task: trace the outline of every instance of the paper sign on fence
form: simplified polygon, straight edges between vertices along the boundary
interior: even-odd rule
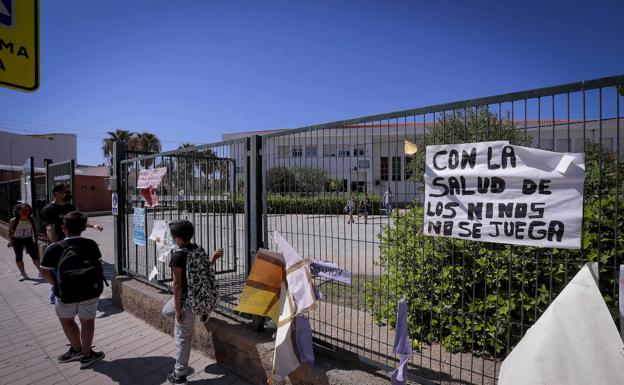
[[[133,242],[135,245],[142,246],[146,246],[145,232],[146,234],[145,225],[145,209],[141,208],[134,208],[133,221]]]
[[[153,188],[157,188],[161,182],[162,178],[166,175],[167,171],[166,166],[162,168],[156,168],[144,169],[140,170],[139,174],[139,178],[136,187],[140,189],[152,187]]]
[[[583,187],[585,175],[584,154],[559,153],[511,145],[504,141],[427,146],[426,151],[424,219],[424,234],[499,243],[558,248],[580,248],[583,211]]]
[[[351,272],[339,268],[337,264],[327,261],[319,261],[315,260],[310,264],[310,269],[312,274],[318,276],[341,282],[347,284],[352,284]]]

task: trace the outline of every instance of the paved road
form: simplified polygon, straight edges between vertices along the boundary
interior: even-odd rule
[[[19,282],[13,255],[5,245],[5,240],[0,237],[0,384],[14,385],[31,384],[43,385],[48,384],[158,384],[167,383],[166,376],[173,366],[175,346],[172,336],[162,333],[129,314],[118,309],[112,304],[110,289],[105,291],[98,307],[94,345],[106,353],[106,358],[89,369],[80,371],[78,363],[57,364],[56,357],[66,351],[66,340],[49,300],[50,286],[39,279]],[[192,384],[228,384],[245,385],[249,383],[194,350],[191,355],[191,364],[196,373],[188,379]],[[103,224],[107,229],[102,234],[90,229],[85,235],[94,238],[100,245],[106,262],[112,262],[111,217],[92,218],[93,223]],[[26,261],[30,277],[38,276],[31,264]],[[108,273],[113,272],[109,265]]]

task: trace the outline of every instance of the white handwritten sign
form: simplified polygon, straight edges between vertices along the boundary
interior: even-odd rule
[[[511,145],[506,141],[426,146],[424,234],[490,242],[557,248],[581,248],[583,205],[583,186],[585,175],[584,154],[559,153]]]
[[[327,278],[341,282],[347,284],[351,284],[352,281],[351,276],[351,272],[342,269],[338,267],[338,265],[332,262],[324,261],[318,261],[316,260],[311,263],[310,268],[312,274],[318,276]]]
[[[140,170],[139,174],[139,178],[137,184],[137,188],[147,188],[151,187],[153,188],[157,188],[161,182],[162,178],[166,175],[168,169],[164,167],[162,168],[156,168],[144,169]]]

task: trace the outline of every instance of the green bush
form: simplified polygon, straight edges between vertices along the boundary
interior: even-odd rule
[[[307,197],[296,195],[272,195],[267,196],[268,214],[312,214],[335,215],[340,215],[344,214],[344,208],[348,199],[348,195],[344,194],[319,195],[317,196]],[[369,199],[372,205],[372,215],[379,215],[381,207],[381,196],[378,194],[369,194]],[[359,201],[362,197],[362,193],[356,197],[359,212]]]
[[[606,302],[611,307],[615,306],[615,269],[620,261],[616,261],[616,247],[624,245],[623,228],[624,197],[616,197],[618,176],[624,175],[624,162],[619,161],[616,155],[591,145],[586,151],[586,171],[584,220],[582,249],[577,250],[547,249],[429,237],[422,234],[424,213],[421,207],[413,205],[402,215],[395,211],[393,215],[394,227],[386,227],[381,234],[381,265],[389,272],[367,287],[367,306],[378,322],[395,325],[396,305],[402,296],[406,297],[409,307],[410,335],[418,343],[440,343],[450,352],[470,351],[478,355],[506,355],[586,261],[600,261],[600,287]]]
[[[267,197],[267,206],[269,214],[309,214],[340,215],[344,214],[344,209],[348,196],[341,194],[310,196],[269,194]],[[230,213],[234,212],[239,213],[244,213],[244,203],[242,197],[236,200],[234,211],[230,202],[220,201],[186,201],[178,202],[177,206],[179,210],[186,210],[190,212],[203,213]],[[369,194],[369,199],[372,205],[372,215],[379,215],[381,207],[381,198],[379,194]],[[357,203],[362,198],[362,194],[356,197]]]

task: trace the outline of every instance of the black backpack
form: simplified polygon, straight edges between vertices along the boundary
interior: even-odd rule
[[[56,273],[58,295],[63,303],[75,303],[99,297],[103,291],[105,279],[101,262],[98,259],[88,256],[81,255],[80,248],[76,245],[64,242],[63,249],[57,268]]]

